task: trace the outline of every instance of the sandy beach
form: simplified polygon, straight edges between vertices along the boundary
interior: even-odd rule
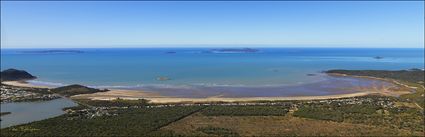
[[[76,95],[72,96],[72,98],[77,99],[85,99],[104,100],[109,100],[118,98],[125,99],[137,99],[149,97],[155,98],[159,97],[158,98],[164,97],[158,94],[149,92],[146,92],[138,90],[128,90],[114,89],[110,89],[110,91],[104,92],[99,92],[91,94],[84,94]]]
[[[1,83],[8,85],[20,87],[24,87],[35,88],[52,88],[47,86],[34,85],[24,81],[4,81]]]
[[[239,102],[262,101],[276,101],[299,100],[317,100],[332,99],[362,96],[373,94],[378,94],[390,96],[397,96],[401,94],[411,93],[407,91],[394,91],[387,88],[379,88],[375,87],[373,88],[360,90],[364,92],[360,92],[347,94],[325,95],[321,96],[301,96],[279,97],[251,97],[229,98],[216,96],[204,98],[185,98],[162,96],[156,94],[148,92],[131,90],[113,90],[106,92],[102,92],[91,94],[84,94],[72,96],[72,98],[77,99],[82,99],[103,100],[113,100],[118,98],[131,100],[144,99],[150,100],[151,103],[191,103],[214,102]]]
[[[254,97],[232,98],[215,97],[203,98],[184,98],[162,97],[151,97],[147,96],[143,97],[143,96],[138,97],[136,96],[125,98],[124,99],[134,100],[143,98],[148,100],[152,103],[193,103],[214,102],[240,102],[261,101],[267,101],[298,100],[316,100],[327,99],[344,98],[349,97],[362,96],[370,94],[372,94],[372,92],[358,92],[360,93],[344,94],[338,95],[316,96],[308,96],[286,97]],[[111,100],[116,98],[114,97],[106,97],[99,96],[95,97],[88,97],[88,99],[99,100]],[[81,97],[85,97],[83,96],[78,96]]]
[[[326,95],[318,96],[299,96],[277,97],[235,97],[231,98],[226,97],[214,96],[203,98],[186,98],[165,96],[161,96],[160,94],[138,90],[111,89],[106,92],[101,92],[90,94],[85,94],[75,95],[70,98],[77,99],[81,99],[104,100],[113,100],[118,98],[131,100],[144,99],[150,100],[151,103],[190,103],[213,102],[238,102],[261,101],[273,101],[296,100],[315,100],[332,99],[362,96],[373,94],[378,94],[390,96],[398,96],[404,94],[411,93],[405,89],[399,90],[394,90],[393,87],[370,87],[372,88],[360,89],[356,89],[360,92],[345,94]],[[6,81],[8,82],[3,82],[4,84],[23,87],[42,88],[48,88],[50,87],[33,85],[29,83],[21,81]],[[392,80],[380,79],[381,80],[389,81],[401,86],[406,86]],[[346,76],[348,75],[333,74],[333,75]],[[362,77],[365,78],[377,78],[371,77]]]
[[[360,92],[345,94],[325,95],[321,96],[300,96],[278,97],[250,97],[230,98],[215,96],[204,98],[184,98],[163,96],[149,92],[146,92],[138,90],[112,90],[107,92],[103,92],[91,94],[85,94],[73,96],[73,98],[85,99],[100,100],[112,100],[117,98],[133,100],[141,99],[145,99],[150,100],[151,103],[183,103],[181,102],[190,103],[213,102],[238,102],[261,101],[275,101],[298,100],[317,100],[332,99],[362,96],[373,94],[378,94],[388,96],[399,96],[405,94],[411,93],[410,89],[415,89],[415,87],[411,87],[394,80],[380,78],[361,76],[353,76],[341,74],[329,74],[331,75],[347,77],[354,77],[387,81],[399,86],[394,86],[382,87],[376,86],[368,88],[358,88],[357,90],[363,92]]]

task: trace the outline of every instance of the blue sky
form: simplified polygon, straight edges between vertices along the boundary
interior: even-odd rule
[[[250,46],[285,47],[423,47],[424,41],[424,1],[410,2],[310,2],[174,2],[151,2],[133,1],[119,2],[103,1],[84,2],[80,1],[56,2],[10,2],[1,1],[1,48],[37,48],[110,47],[212,47],[216,46],[225,47],[246,47]]]

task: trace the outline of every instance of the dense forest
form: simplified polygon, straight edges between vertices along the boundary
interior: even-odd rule
[[[105,89],[100,89],[90,88],[85,86],[74,84],[75,85],[71,85],[55,88],[50,90],[51,92],[65,96],[71,96],[81,94],[87,94],[99,92],[105,92],[109,90]]]
[[[69,120],[67,115],[64,115],[57,117],[18,126],[11,127],[1,130],[1,136],[141,136],[163,134],[158,132],[152,132],[161,127],[177,120],[203,108],[194,106],[192,107],[171,107],[135,109],[120,109],[117,116],[111,116],[99,117],[91,119],[75,119]],[[165,134],[171,134],[170,132]]]
[[[141,107],[149,105],[148,102],[148,100],[143,99],[133,100],[129,100],[119,99],[120,98],[113,100],[98,100],[80,99],[76,99],[77,102],[91,106],[98,107],[133,107],[138,106],[136,107]]]
[[[328,73],[334,73],[350,75],[359,76],[369,76],[381,78],[387,78],[405,81],[414,83],[423,84],[424,80],[425,72],[424,70],[417,69],[403,70],[394,71],[380,70],[347,70],[337,69],[335,70],[329,70],[325,72]]]
[[[404,106],[396,106],[395,102],[400,102],[397,98],[392,97],[378,96],[367,96],[363,97],[356,97],[356,103],[334,102],[330,103],[326,102],[303,103],[299,109],[294,112],[294,116],[322,120],[328,120],[338,122],[343,122],[361,124],[372,125],[376,126],[389,125],[395,128],[399,129],[403,129],[410,130],[413,132],[424,132],[424,122],[423,113],[420,109]]]

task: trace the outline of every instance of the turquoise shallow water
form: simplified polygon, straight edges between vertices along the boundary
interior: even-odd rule
[[[38,52],[50,49],[1,49],[1,69],[14,68],[26,70],[39,77],[34,83],[42,85],[50,85],[57,86],[76,83],[98,87],[113,88],[138,88],[162,91],[165,88],[176,88],[183,89],[188,87],[205,89],[207,87],[242,87],[287,86],[314,83],[330,79],[321,75],[321,71],[332,69],[377,69],[394,70],[416,68],[424,69],[424,49],[373,49],[327,48],[259,48],[257,52],[244,53],[232,52],[213,52],[208,48],[152,48],[148,49],[138,48],[116,49],[70,49],[82,51],[82,53],[50,53]],[[159,77],[166,77],[170,79],[165,81],[158,80]],[[319,74],[313,77],[306,74]],[[376,60],[376,56],[384,57]]]

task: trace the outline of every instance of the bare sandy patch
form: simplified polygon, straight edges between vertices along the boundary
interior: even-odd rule
[[[34,85],[29,83],[25,81],[4,81],[1,83],[8,85],[20,87],[35,88],[52,88],[47,86]]]
[[[218,127],[228,129],[237,133],[241,136],[315,136],[319,135],[326,136],[359,136],[370,135],[368,136],[408,135],[410,131],[394,129],[387,127],[378,127],[360,124],[342,123],[327,121],[302,118],[287,116],[205,116],[201,114],[194,114],[164,127],[159,130],[173,131],[179,134],[190,136],[212,136],[211,134],[207,134],[196,129],[204,127]]]
[[[219,97],[215,96],[206,98],[185,98],[173,97],[161,96],[161,95],[149,92],[129,90],[112,90],[107,92],[101,92],[90,94],[84,94],[72,96],[72,98],[79,99],[105,100],[113,100],[118,98],[123,99],[135,100],[140,99],[145,99],[150,100],[151,103],[192,103],[215,102],[238,102],[261,101],[268,101],[291,100],[314,100],[329,99],[342,98],[360,96],[371,94],[377,92],[362,92],[347,94],[330,95],[322,96],[304,96],[282,97],[251,97],[231,98]]]
[[[79,99],[83,99],[102,100],[113,100],[118,98],[123,99],[135,100],[144,98],[149,97],[161,97],[159,94],[141,91],[133,90],[126,90],[116,89],[112,89],[112,90],[105,92],[100,92],[89,94],[85,94],[75,95],[70,98]]]

